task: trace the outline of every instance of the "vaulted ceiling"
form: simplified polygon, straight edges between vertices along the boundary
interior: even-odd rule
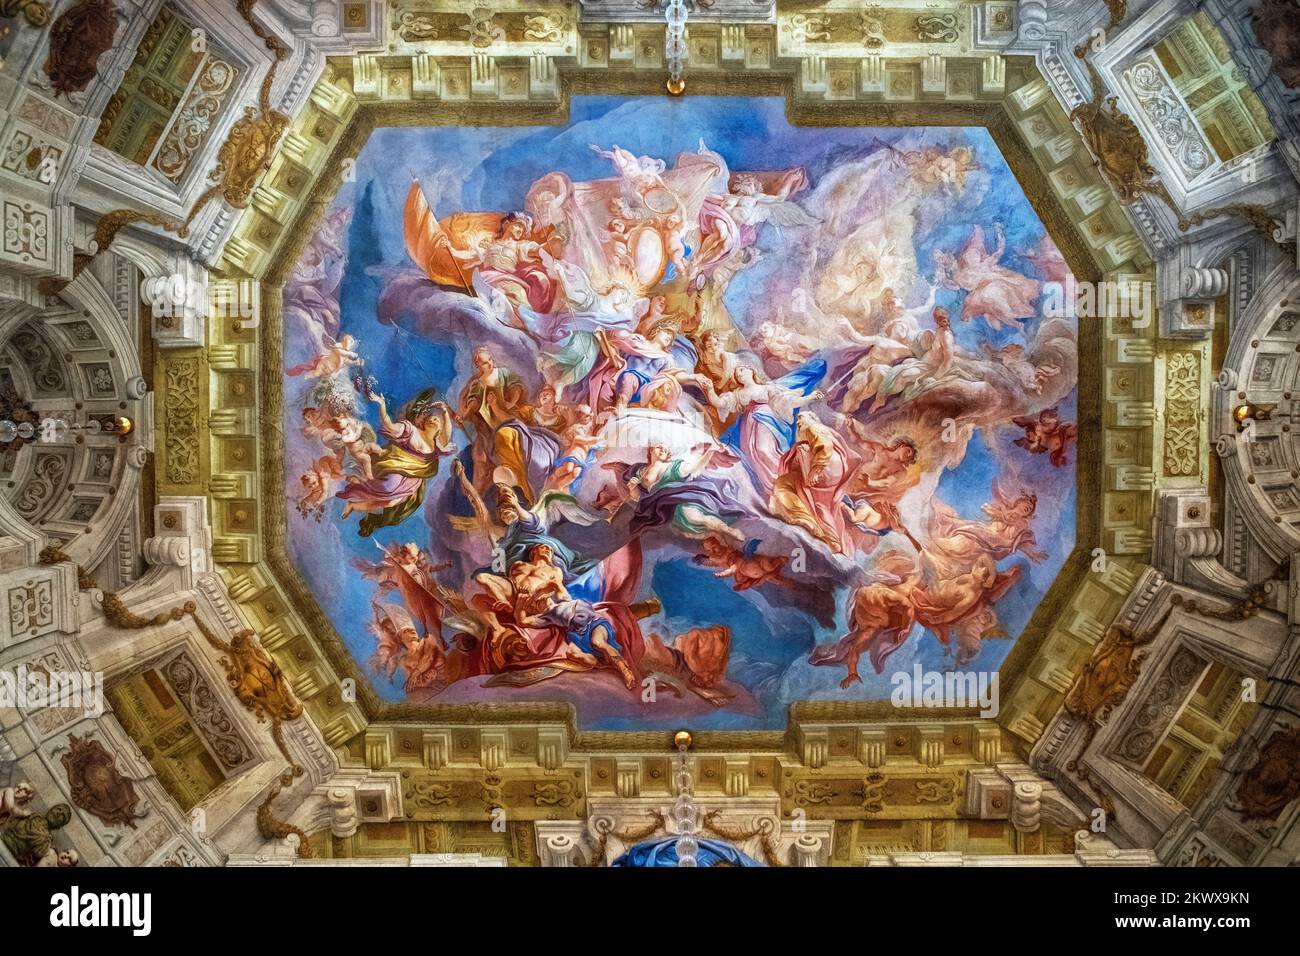
[[[22,831],[0,843],[0,859],[169,866],[395,859],[415,865],[599,865],[682,834],[673,808],[685,790],[699,837],[772,866],[995,862],[1034,856],[1058,865],[1294,865],[1300,858],[1299,448],[1291,430],[1300,377],[1299,67],[1289,5],[1278,0],[33,0],[0,17],[0,674],[88,674],[103,708],[0,699],[0,791],[28,782],[45,821],[70,816],[45,837]],[[383,244],[411,250],[400,218],[412,175],[434,175],[441,149],[479,165],[478,193],[547,160],[557,137],[612,128],[593,102],[639,103],[643,118],[667,102],[738,112],[762,100],[788,133],[791,156],[709,141],[740,172],[749,156],[805,162],[792,154],[834,130],[838,157],[885,141],[900,156],[929,135],[964,136],[1005,186],[980,207],[1040,229],[1079,289],[1070,447],[1054,544],[1001,652],[992,708],[841,690],[838,671],[755,693],[750,717],[727,719],[702,701],[665,720],[602,711],[567,676],[501,694],[394,692],[371,661],[370,585],[348,570],[356,531],[334,512],[318,525],[298,491],[304,447],[296,434],[311,383],[287,369],[355,329],[359,300],[320,281],[359,240],[356,218],[389,216],[367,273],[375,283],[397,283]],[[359,343],[375,365],[447,363],[449,404],[467,382],[472,324],[432,331],[401,312],[389,347]],[[936,206],[958,221],[957,181],[930,181]],[[603,178],[574,158],[570,188]],[[777,609],[762,624],[777,637],[794,633]],[[312,341],[299,313],[333,318]]]

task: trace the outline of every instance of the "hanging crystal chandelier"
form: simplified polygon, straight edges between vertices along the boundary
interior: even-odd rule
[[[135,422],[125,415],[100,415],[89,417],[85,423],[70,422],[63,418],[45,418],[37,422],[27,417],[15,422],[7,417],[0,417],[0,451],[21,449],[23,442],[59,443],[66,440],[70,433],[76,436],[115,435],[122,439],[134,432]]]
[[[666,87],[669,94],[676,96],[681,95],[685,90],[684,69],[687,58],[686,27],[688,16],[686,0],[668,0],[665,12],[666,27],[665,52],[669,73]]]
[[[0,398],[0,451],[17,450],[37,434],[37,415],[27,402],[10,393],[1,393]]]
[[[689,733],[681,731],[673,737],[678,750],[676,778],[677,796],[672,813],[677,838],[675,846],[678,867],[697,867],[698,842],[695,835],[697,831],[698,809],[693,796],[693,776],[691,763],[687,755],[692,739]]]

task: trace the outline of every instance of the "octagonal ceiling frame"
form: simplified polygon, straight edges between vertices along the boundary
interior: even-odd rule
[[[286,554],[287,507],[275,478],[283,472],[281,285],[340,185],[344,160],[355,157],[374,128],[383,125],[534,125],[565,122],[570,96],[589,94],[640,96],[660,94],[661,76],[639,74],[563,73],[559,99],[540,102],[421,102],[357,104],[343,71],[333,64],[311,95],[225,251],[226,274],[262,280],[259,326],[209,322],[207,350],[159,356],[161,382],[169,361],[199,359],[214,383],[206,395],[216,417],[222,401],[215,375],[252,373],[258,385],[252,434],[259,466],[237,489],[242,507],[261,499],[252,522],[244,509],[222,511],[225,484],[212,474],[214,554],[233,596],[258,626],[262,642],[285,671],[330,745],[340,746],[372,726],[387,724],[460,727],[479,724],[547,726],[582,750],[671,749],[671,731],[578,731],[574,704],[563,702],[456,705],[393,703],[380,700]],[[1079,412],[1075,547],[1000,670],[1003,706],[996,722],[1027,746],[1035,742],[1120,605],[1150,549],[1147,526],[1154,496],[1155,429],[1148,409],[1155,395],[1155,330],[1110,316],[1080,323]],[[788,73],[693,76],[690,95],[783,96],[792,125],[985,126],[1079,281],[1150,276],[1150,262],[1131,222],[1095,171],[1077,133],[1031,61],[1015,58],[1024,81],[999,98],[975,101],[833,102],[801,100]],[[975,711],[900,710],[887,702],[820,701],[794,703],[785,731],[718,731],[699,735],[699,745],[710,750],[785,751],[816,738],[828,724],[978,720]],[[1098,545],[1113,556],[1103,570],[1089,570]],[[343,677],[356,681],[356,702],[348,701],[340,690]]]

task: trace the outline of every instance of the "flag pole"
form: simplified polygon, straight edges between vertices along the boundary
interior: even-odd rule
[[[422,184],[412,169],[412,181],[419,189],[421,197],[433,221],[439,235],[447,244],[449,257],[459,276],[466,291],[473,295],[474,291],[472,282],[465,274],[454,252],[450,239],[442,228],[436,217],[423,189]]]

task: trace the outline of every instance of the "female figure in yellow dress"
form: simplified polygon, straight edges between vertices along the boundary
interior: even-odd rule
[[[426,481],[437,474],[440,457],[453,452],[451,412],[444,402],[434,400],[435,391],[427,388],[400,411],[396,422],[389,417],[384,395],[371,396],[379,409],[381,423],[380,436],[389,443],[371,465],[372,477],[350,476],[346,487],[335,495],[346,502],[342,517],[347,518],[354,510],[367,513],[360,523],[360,536],[370,536],[377,528],[397,525],[415,512],[423,501]]]
[[[796,419],[796,443],[782,458],[780,475],[773,484],[768,506],[772,513],[788,523],[802,528],[827,545],[833,553],[842,553],[848,550],[845,520],[841,505],[844,490],[856,472],[860,459],[843,441],[839,435],[819,421],[812,412],[801,412]]]

